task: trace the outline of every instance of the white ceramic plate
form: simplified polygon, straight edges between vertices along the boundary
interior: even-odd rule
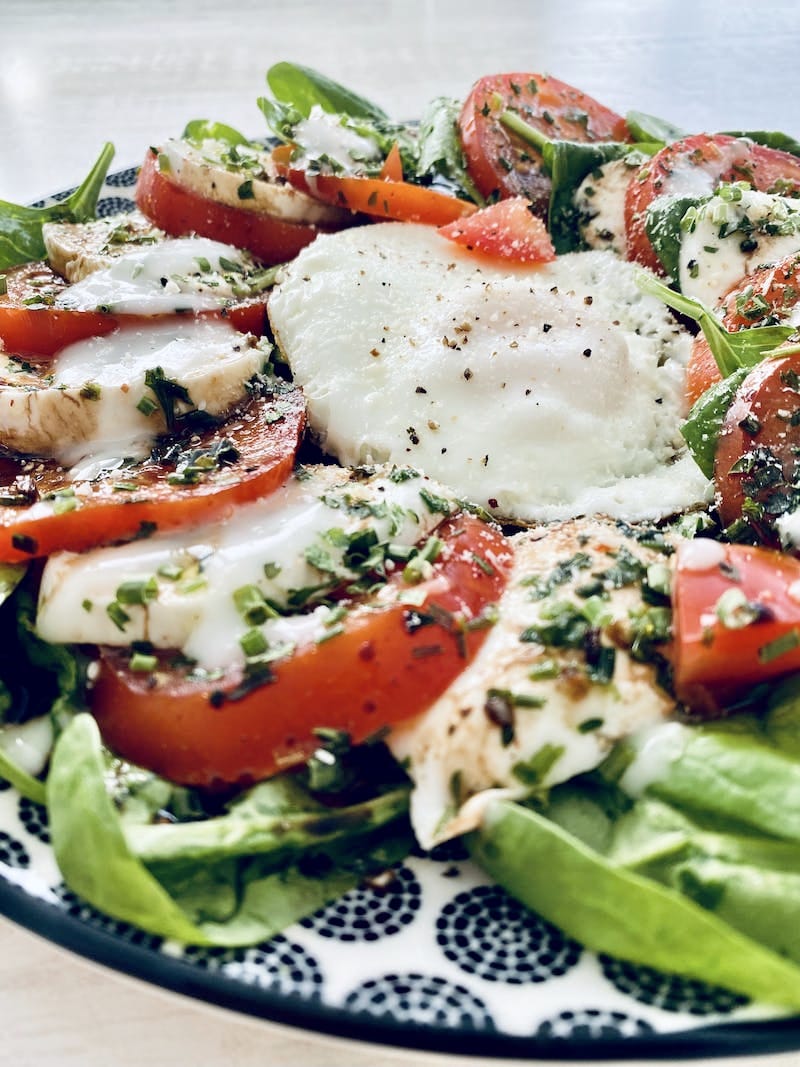
[[[249,1014],[310,1029],[389,1044],[467,1054],[520,1058],[601,1058],[755,1053],[800,1048],[800,1021],[753,1004],[725,990],[590,953],[540,918],[524,909],[471,865],[458,842],[444,846],[430,856],[414,855],[396,869],[394,879],[383,889],[359,888],[270,941],[247,949],[200,949],[167,942],[101,914],[77,898],[62,882],[49,845],[46,810],[22,797],[0,779],[0,912],[55,942],[112,967],[176,991]],[[98,203],[101,216],[130,209],[135,167],[110,175]]]

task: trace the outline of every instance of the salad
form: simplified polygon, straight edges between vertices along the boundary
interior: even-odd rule
[[[0,203],[0,632],[0,776],[48,811],[54,854],[68,887],[102,911],[163,937],[199,945],[238,946],[261,942],[409,854],[463,836],[476,862],[522,902],[590,948],[787,1007],[800,1008],[800,561],[800,437],[800,144],[780,132],[687,133],[645,114],[619,115],[558,79],[533,73],[486,76],[461,100],[435,99],[417,124],[395,123],[378,106],[316,72],[284,62],[267,72],[263,140],[203,118],[144,155],[133,214],[95,218],[97,198],[114,151],[107,144],[82,186],[45,209]]]

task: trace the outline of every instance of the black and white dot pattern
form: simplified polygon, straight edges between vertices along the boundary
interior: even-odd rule
[[[163,942],[162,938],[100,912],[79,897],[63,883],[53,889],[55,894],[67,914],[85,924],[94,927],[112,935],[119,940],[151,950],[157,950]]]
[[[401,866],[388,872],[378,880],[349,892],[339,900],[304,920],[300,924],[323,937],[345,942],[374,941],[397,934],[413,921],[421,905],[422,889],[414,873],[407,866]]]
[[[133,200],[123,197],[115,196],[100,198],[97,207],[97,214],[101,219],[124,212],[131,212],[135,207]]]
[[[501,888],[494,886],[481,886],[458,894],[442,910],[436,923],[437,943],[446,957],[467,973],[476,975],[488,981],[518,984],[543,982],[565,974],[579,962],[582,948],[556,928],[525,908]]]
[[[5,864],[9,867],[27,869],[30,865],[30,855],[21,841],[4,831],[0,831],[0,863]]]
[[[105,184],[113,188],[123,188],[135,186],[138,176],[139,168],[135,166],[108,175]]]
[[[702,1015],[728,1013],[748,1002],[747,998],[718,986],[711,985],[694,979],[663,973],[654,969],[607,956],[602,954],[599,958],[605,976],[622,992],[645,1004],[652,1005],[666,1011]]]
[[[463,1030],[494,1030],[495,1026],[491,1015],[484,1002],[467,988],[439,976],[411,973],[407,974],[389,974],[379,978],[368,980],[348,994],[345,1003],[349,1010],[399,1022],[412,1022],[416,1025],[431,1026]]]
[[[566,1010],[540,1023],[535,1032],[535,1036],[548,1040],[580,1041],[603,1040],[634,1037],[653,1033],[653,1027],[647,1022],[618,1011],[588,1008],[581,1010]]]
[[[46,807],[22,796],[19,803],[18,813],[21,822],[30,835],[45,844],[50,843],[50,837],[48,815]]]
[[[318,963],[303,947],[282,935],[254,947],[231,949],[197,947],[189,946],[184,949],[183,959],[205,970],[218,971],[231,978],[288,996],[296,996],[306,1000],[315,1002],[320,1000],[323,983],[323,976]]]

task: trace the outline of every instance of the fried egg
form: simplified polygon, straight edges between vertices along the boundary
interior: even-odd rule
[[[662,304],[639,291],[636,267],[607,252],[574,253],[540,266],[499,265],[455,245],[428,226],[386,223],[319,237],[287,267],[269,302],[270,319],[279,347],[307,398],[310,424],[326,450],[346,465],[377,462],[410,463],[498,516],[524,521],[559,519],[600,512],[632,519],[656,518],[692,505],[705,497],[708,485],[682,447],[683,382],[691,340]]]

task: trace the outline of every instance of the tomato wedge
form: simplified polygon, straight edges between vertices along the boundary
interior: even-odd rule
[[[521,196],[500,202],[478,211],[469,217],[438,228],[442,235],[467,248],[492,258],[520,263],[542,263],[554,260],[557,256],[543,219],[533,214],[531,202]]]
[[[795,196],[800,194],[800,159],[786,152],[760,145],[745,139],[722,135],[698,134],[669,144],[643,165],[626,189],[625,222],[629,258],[637,261],[658,274],[664,274],[663,269],[646,232],[646,212],[657,197],[676,195],[698,196],[707,181],[707,191],[710,195],[722,181],[747,181],[757,190]]]
[[[469,215],[478,210],[475,204],[434,189],[390,177],[398,173],[399,153],[390,152],[384,165],[384,175],[376,178],[353,175],[313,174],[291,164],[291,146],[279,146],[272,154],[279,174],[285,177],[293,187],[326,203],[368,216],[376,221],[390,220],[422,223],[439,227]]]
[[[459,120],[460,137],[470,173],[481,194],[487,198],[524,196],[533,203],[536,213],[546,216],[551,182],[542,168],[542,154],[502,123],[501,117],[505,111],[512,112],[548,139],[588,142],[597,141],[629,141],[630,137],[624,118],[576,88],[549,76],[527,73],[510,73],[484,77],[475,84],[464,104]]]
[[[430,578],[413,589],[421,595],[418,607],[385,598],[348,612],[341,633],[323,643],[300,646],[290,657],[275,664],[269,682],[247,690],[240,671],[230,671],[220,680],[200,682],[169,663],[169,655],[160,655],[160,667],[151,675],[130,671],[128,651],[102,648],[99,675],[92,691],[92,707],[106,743],[122,756],[179,782],[202,786],[255,781],[305,760],[320,744],[313,731],[322,726],[346,732],[356,744],[388,726],[423,712],[463,669],[478,650],[487,632],[483,625],[469,626],[502,594],[511,564],[511,550],[501,530],[467,514],[448,519],[436,532],[444,544]],[[389,581],[394,593],[403,588],[402,576]]]
[[[736,544],[724,544],[701,539],[681,544],[677,550],[672,592],[674,644],[672,654],[676,695],[695,710],[717,710],[740,699],[749,687],[800,668],[800,560],[770,549]]]
[[[152,150],[147,153],[140,172],[135,195],[137,206],[154,224],[173,236],[198,234],[248,250],[267,265],[284,262],[292,258],[315,238],[319,230],[313,225],[286,221],[278,216],[244,210],[203,197],[161,172],[159,168],[157,151]]]
[[[145,315],[69,309],[52,306],[52,301],[69,288],[69,284],[42,261],[10,269],[6,274],[6,293],[0,297],[0,341],[8,354],[39,360],[48,360],[68,345],[92,337],[108,335],[120,327],[180,316]],[[266,297],[258,296],[214,310],[207,310],[196,313],[197,317],[227,319],[240,332],[262,336],[266,331]]]
[[[741,384],[724,420],[717,448],[714,477],[721,519],[726,526],[739,519],[759,541],[776,544],[778,540],[774,525],[775,519],[800,505],[800,494],[796,487],[798,450],[800,446],[800,352],[790,350],[785,357],[766,359],[754,367]]]
[[[227,516],[236,505],[264,496],[283,484],[290,473],[305,421],[305,402],[299,389],[246,400],[223,425],[198,434],[188,428],[182,436],[166,438],[147,461],[107,473],[94,481],[71,481],[56,461],[0,456],[0,562],[20,562],[61,550],[80,551],[103,544],[130,539],[156,527],[163,529]]]

